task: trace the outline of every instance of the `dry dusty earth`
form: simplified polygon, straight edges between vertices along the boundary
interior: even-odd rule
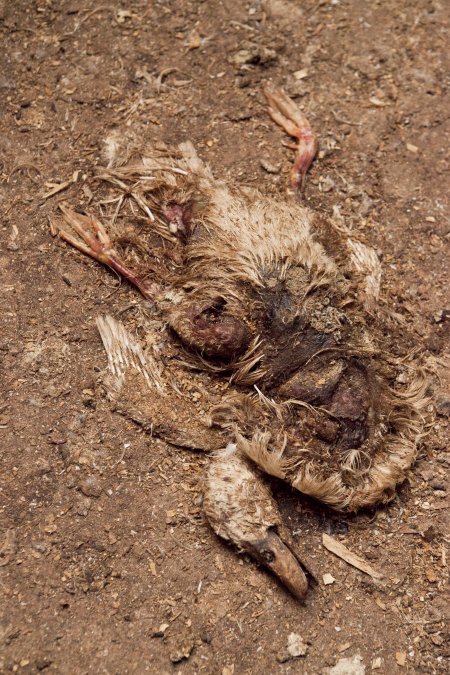
[[[3,366],[1,408],[0,672],[117,673],[324,673],[342,659],[361,655],[358,673],[448,673],[445,524],[448,495],[446,428],[450,407],[445,367],[449,344],[448,248],[450,227],[444,196],[448,159],[449,99],[445,90],[445,42],[449,5],[443,0],[247,0],[114,0],[104,3],[87,0],[4,0],[0,1],[1,65],[0,73],[1,325],[0,350]],[[344,519],[275,486],[286,522],[314,562],[320,580],[301,607],[270,577],[214,537],[201,510],[201,477],[207,458],[177,450],[145,435],[129,422],[111,413],[100,386],[106,359],[94,324],[97,314],[139,313],[137,294],[107,271],[50,236],[48,219],[62,199],[76,205],[86,176],[101,162],[104,138],[112,132],[173,143],[190,138],[220,176],[282,195],[291,155],[282,145],[283,133],[268,120],[260,85],[269,80],[284,86],[305,110],[320,137],[320,154],[308,178],[305,201],[327,215],[336,210],[381,253],[390,305],[407,320],[442,379],[435,392],[438,413],[415,468],[390,507]],[[320,543],[323,531],[332,534],[386,575],[376,582],[329,554]],[[309,646],[306,656],[283,662],[289,633],[298,633]],[[322,584],[323,573],[333,574],[334,584]],[[65,189],[49,196],[55,186],[68,182]]]

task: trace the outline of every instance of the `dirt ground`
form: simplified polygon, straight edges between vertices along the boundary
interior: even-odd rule
[[[449,262],[449,218],[445,212],[444,177],[448,164],[449,99],[444,87],[447,2],[436,0],[314,0],[290,1],[113,0],[107,4],[84,0],[1,0],[0,162],[2,313],[0,344],[2,363],[1,401],[0,672],[115,673],[325,673],[341,659],[361,656],[359,673],[448,673],[445,519],[448,507],[448,455]],[[190,138],[217,175],[282,196],[292,154],[282,146],[283,134],[268,118],[260,86],[269,80],[284,87],[304,109],[320,138],[320,152],[307,181],[305,201],[325,214],[338,213],[382,255],[389,304],[406,319],[442,380],[434,389],[438,414],[413,472],[388,507],[344,519],[277,485],[276,492],[287,524],[315,564],[319,580],[301,607],[274,579],[218,540],[208,527],[201,509],[201,477],[207,458],[165,445],[111,412],[100,385],[106,359],[95,326],[96,315],[109,312],[116,316],[136,311],[137,294],[105,270],[51,236],[47,219],[64,199],[75,205],[94,166],[102,163],[103,141],[110,132],[172,143]],[[385,574],[378,582],[336,558],[322,547],[322,532],[333,535]],[[283,661],[289,634],[298,633],[309,646],[305,657]],[[325,572],[336,578],[329,586],[321,582]],[[67,181],[65,189],[48,194]]]

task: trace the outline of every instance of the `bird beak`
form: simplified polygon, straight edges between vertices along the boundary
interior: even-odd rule
[[[308,587],[307,579],[298,559],[291,550],[280,538],[274,530],[269,530],[266,537],[254,543],[249,551],[257,560],[278,577],[282,584],[287,587],[292,594],[300,601],[304,600]]]

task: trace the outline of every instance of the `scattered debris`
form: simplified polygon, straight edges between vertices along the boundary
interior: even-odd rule
[[[350,126],[360,126],[363,124],[360,122],[354,122],[347,119],[345,119],[340,116],[333,110],[331,110],[331,112],[335,120],[341,124],[347,125]]]
[[[35,171],[40,178],[41,172],[39,168],[35,164],[28,162],[20,162],[19,164],[15,165],[8,175],[7,179],[7,183],[9,183],[10,179],[16,172],[20,172],[26,170],[28,176],[34,183],[38,182],[36,177],[33,177],[30,173],[30,171]]]
[[[404,667],[406,664],[406,652],[400,651],[395,653],[395,658],[396,662],[400,667]]]
[[[164,623],[159,626],[159,628],[151,633],[151,637],[154,638],[160,638],[164,637],[166,632],[169,627],[169,624],[165,623]]]
[[[293,75],[296,80],[300,80],[306,78],[308,75],[308,70],[305,68],[294,72]]]
[[[380,657],[378,657],[372,660],[371,669],[374,670],[380,669],[382,666],[382,658]]]
[[[325,548],[346,562],[375,579],[382,579],[384,575],[373,568],[362,558],[348,549],[339,541],[324,533],[322,537],[322,542]]]
[[[436,401],[436,408],[437,414],[443,417],[450,417],[450,398],[445,397],[441,396]]]
[[[116,12],[116,20],[118,24],[123,24],[125,23],[127,19],[131,19],[133,16],[132,12],[128,10],[122,9],[118,9]]]
[[[79,487],[81,491],[85,496],[90,497],[99,498],[103,490],[102,486],[98,478],[94,476],[88,476],[80,482]]]
[[[5,566],[11,561],[15,554],[17,549],[16,538],[14,530],[10,529],[6,531],[4,541],[0,549],[0,566]]]
[[[48,514],[45,518],[45,524],[43,528],[44,532],[47,534],[53,534],[57,531],[57,527],[55,523],[55,518],[54,514]]]
[[[234,663],[229,666],[224,666],[222,670],[222,675],[234,675],[235,671],[235,668]]]
[[[272,163],[268,160],[264,158],[260,158],[260,164],[263,169],[268,173],[273,174],[278,174],[280,170],[280,168]]]
[[[407,150],[415,154],[418,153],[419,149],[418,147],[410,143],[407,143],[406,146]]]
[[[304,642],[300,635],[296,633],[291,633],[288,635],[287,646],[278,654],[277,659],[279,663],[284,663],[290,660],[297,658],[306,656],[308,649],[308,645],[304,643]]]
[[[395,652],[395,660],[397,664],[397,665],[402,667],[406,665],[406,652]]]
[[[437,538],[441,532],[437,529],[433,523],[427,522],[420,530],[420,534],[426,542],[431,542]]]
[[[263,46],[260,46],[249,42],[243,44],[241,49],[231,56],[230,56],[228,60],[230,64],[240,68],[240,67],[250,65],[257,65],[264,66],[276,62],[278,57],[276,51]]]
[[[190,637],[185,637],[178,645],[170,654],[170,659],[172,663],[178,663],[189,658],[194,648],[194,640]]]
[[[330,585],[334,583],[335,582],[335,578],[329,573],[325,573],[322,578],[323,578],[323,581],[324,585]]]
[[[369,99],[369,100],[374,106],[379,107],[385,107],[389,105],[389,103],[378,98],[379,97],[374,96]]]
[[[229,58],[229,62],[233,65],[238,67],[249,64],[253,64],[257,63],[258,59],[258,52],[257,48],[252,50],[248,49],[242,49],[237,52]]]
[[[204,41],[196,29],[195,29],[193,30],[192,30],[188,38],[186,45],[187,51],[195,50],[196,49],[200,48],[200,47]]]
[[[83,517],[87,517],[91,507],[92,503],[90,498],[80,495],[78,499],[75,504],[75,512],[79,515]]]
[[[156,85],[157,93],[160,93],[163,83],[164,80],[167,76],[176,72],[180,72],[178,68],[173,67],[169,67],[161,70],[156,79]]]
[[[351,647],[351,643],[350,642],[346,642],[338,647],[338,652],[341,653],[342,653],[347,650]]]
[[[74,184],[78,181],[79,174],[80,172],[78,170],[73,173],[72,178],[62,183],[58,183],[46,182],[44,186],[51,189],[43,195],[41,199],[45,200],[65,190],[70,186]]]
[[[17,226],[13,222],[11,229],[12,230],[6,248],[10,251],[15,251],[19,250],[19,246],[16,241],[18,237],[19,233]]]
[[[331,668],[326,670],[327,675],[365,675],[365,667],[362,662],[362,658],[358,653],[356,656],[339,659],[335,666]]]
[[[48,668],[52,665],[53,661],[49,658],[41,658],[36,661],[36,667],[38,671],[42,671]]]
[[[301,657],[306,655],[308,647],[303,641],[300,635],[294,633],[290,633],[288,637],[288,643],[287,648],[289,655],[293,658]]]

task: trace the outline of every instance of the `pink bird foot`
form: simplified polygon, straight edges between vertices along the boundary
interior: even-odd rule
[[[70,209],[64,205],[59,206],[67,223],[78,236],[77,237],[61,228],[58,233],[61,238],[83,253],[104,264],[138,288],[142,295],[146,298],[153,301],[160,291],[160,287],[154,283],[150,283],[140,278],[120,260],[118,253],[113,246],[110,238],[101,222],[93,216],[86,216]]]
[[[306,117],[297,106],[282,89],[272,87],[271,85],[266,85],[264,92],[269,104],[268,112],[274,122],[284,129],[288,134],[298,140],[295,145],[289,146],[296,150],[296,157],[290,175],[290,187],[295,191],[303,187],[305,176],[317,152],[318,146],[318,141]]]

